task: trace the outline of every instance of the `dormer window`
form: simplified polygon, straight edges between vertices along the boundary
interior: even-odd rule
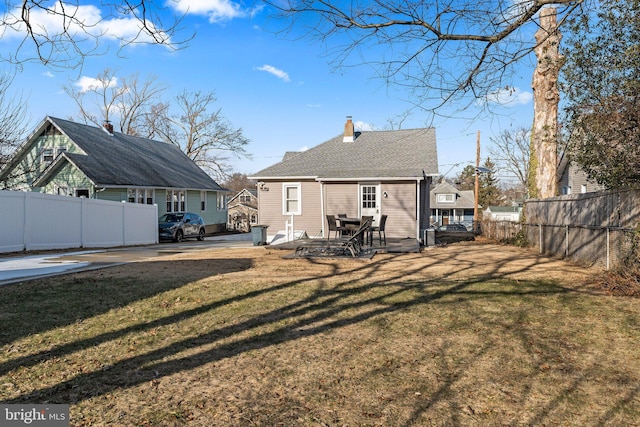
[[[443,203],[451,203],[455,202],[455,194],[438,194],[437,197],[438,202]]]
[[[42,150],[42,162],[44,162],[49,163],[53,161],[54,157],[54,150],[51,148],[46,148]]]

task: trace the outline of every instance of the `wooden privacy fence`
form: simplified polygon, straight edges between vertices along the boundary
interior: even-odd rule
[[[482,235],[494,240],[503,241],[514,241],[523,228],[523,224],[519,222],[509,221],[503,220],[499,221],[487,220],[482,220],[480,229]]]
[[[76,248],[109,247],[158,243],[158,218],[156,205],[149,205],[106,201],[91,199],[52,195],[31,192],[9,191],[0,191],[0,252],[16,252],[20,251]]]
[[[627,259],[638,259],[637,239],[640,216],[640,190],[621,190],[560,196],[547,199],[531,199],[525,202],[524,213],[524,229],[529,244],[538,248],[540,252],[570,259],[577,262],[609,269],[618,266]]]

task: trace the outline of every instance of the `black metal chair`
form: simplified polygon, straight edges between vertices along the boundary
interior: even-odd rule
[[[334,239],[335,240],[340,237],[341,237],[342,233],[348,231],[345,227],[339,226],[338,227],[337,221],[334,215],[326,215],[328,226],[327,240],[330,240],[331,235],[331,231],[336,233],[336,235]]]
[[[384,244],[386,247],[386,236],[385,229],[387,217],[387,215],[382,215],[381,217],[378,225],[370,227],[369,232],[370,230],[370,236],[371,242],[373,239],[373,233],[378,232],[379,236],[379,241],[381,245],[384,240]]]

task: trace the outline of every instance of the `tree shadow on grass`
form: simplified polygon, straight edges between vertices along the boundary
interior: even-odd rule
[[[179,340],[164,347],[122,360],[103,370],[80,374],[75,378],[7,400],[2,403],[44,401],[66,403],[76,402],[121,388],[132,387],[141,383],[188,370],[249,351],[256,350],[316,335],[374,318],[425,304],[432,304],[452,295],[458,300],[483,298],[487,296],[472,289],[479,280],[449,281],[440,277],[418,280],[405,278],[428,273],[429,262],[411,266],[411,257],[391,275],[386,273],[383,280],[374,278],[380,268],[393,261],[391,257],[378,262],[356,262],[348,268],[334,261],[300,260],[301,265],[317,262],[334,267],[323,277],[306,277],[277,284],[209,303],[146,323],[139,324],[53,348],[44,354],[32,355],[11,360],[0,367],[0,373],[5,373],[17,367],[36,364],[44,357],[58,357],[126,335],[176,323],[238,301],[258,300],[266,295],[298,286],[312,286],[316,288],[308,297],[286,302],[264,313],[254,316],[247,312],[244,320],[218,327],[200,335]],[[43,330],[75,322],[78,317],[87,318],[207,276],[204,272],[189,275],[183,282],[171,281],[120,295],[116,291],[125,287],[135,287],[135,280],[117,284],[113,298],[106,306],[99,304],[83,309],[62,312],[66,317],[57,318],[54,323],[44,322],[37,325],[36,330]],[[540,288],[505,292],[534,295],[558,294],[571,291],[559,286],[545,286]],[[81,292],[87,284],[81,281],[60,286],[56,302],[63,305],[65,292]],[[102,289],[95,289],[86,297],[109,300],[111,292],[105,295]],[[194,261],[192,265],[181,261],[166,262],[180,269],[197,266],[200,261]],[[251,266],[251,259],[241,264],[235,261],[230,271]],[[469,264],[459,263],[458,273],[474,267]],[[493,268],[496,277],[500,277],[500,264]],[[193,354],[180,356],[187,349]],[[224,263],[225,259],[215,259],[215,263]],[[248,331],[256,331],[253,335],[245,336]],[[415,261],[421,258],[419,254],[414,256]]]
[[[0,328],[0,345],[6,345],[22,337],[39,333],[84,320],[173,289],[179,288],[189,283],[217,274],[221,274],[246,270],[253,266],[253,260],[248,258],[238,259],[213,258],[205,260],[157,261],[135,263],[143,272],[147,266],[156,268],[160,265],[165,265],[166,270],[179,269],[183,274],[168,274],[163,280],[145,280],[144,276],[124,274],[106,281],[101,279],[104,271],[98,270],[4,286],[0,287],[0,300],[2,324],[16,326]]]
[[[454,311],[474,302],[504,297],[533,298],[589,292],[579,286],[565,287],[551,281],[523,281],[516,283],[509,279],[513,275],[533,270],[550,260],[532,253],[526,260],[519,252],[509,258],[491,261],[492,267],[474,278],[474,271],[492,255],[485,252],[485,256],[469,257],[449,253],[446,257],[438,254],[403,256],[401,263],[391,256],[372,261],[295,260],[295,269],[303,269],[317,264],[329,268],[324,274],[312,277],[299,274],[289,280],[271,280],[252,290],[240,290],[232,296],[214,301],[207,301],[195,307],[167,316],[55,347],[45,353],[16,358],[0,366],[0,375],[21,366],[34,365],[49,357],[59,357],[131,334],[171,325],[240,302],[267,303],[263,298],[271,298],[299,287],[311,290],[302,297],[278,299],[261,313],[243,313],[230,323],[217,324],[196,336],[182,338],[162,347],[123,359],[103,369],[79,374],[75,377],[1,402],[6,403],[30,402],[75,403],[171,375],[195,369],[210,363],[308,337],[318,336],[341,328],[380,318],[389,319],[388,315],[432,304],[448,305]],[[445,403],[457,414],[465,404],[454,397],[456,384],[471,369],[467,366],[448,367],[443,372],[444,382],[425,400],[417,402],[405,425],[417,424],[433,405]],[[467,355],[467,362],[472,365],[487,355],[496,343],[489,340]],[[530,418],[543,424],[555,406],[560,404],[562,397],[556,396]],[[494,327],[509,330],[523,320],[517,318],[491,319]],[[450,278],[431,274],[431,267],[443,262],[451,262]],[[523,342],[535,341],[536,337],[516,332],[509,335]],[[183,268],[184,261],[167,262],[167,268]],[[497,286],[487,288],[478,285],[489,279],[498,282]],[[162,291],[157,289],[139,294],[138,299]],[[197,273],[176,286],[195,280],[204,274]],[[112,307],[124,306],[130,298],[124,298]],[[626,400],[637,399],[637,388]],[[95,314],[87,310],[80,317],[87,318]],[[259,264],[255,270],[257,279],[262,277]],[[463,421],[453,414],[449,421]],[[614,418],[615,414],[606,413],[604,419]],[[579,379],[568,390],[579,387]],[[508,267],[517,260],[517,268]]]

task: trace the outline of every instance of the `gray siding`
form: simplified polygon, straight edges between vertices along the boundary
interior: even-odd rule
[[[285,230],[286,226],[286,222],[290,219],[290,215],[283,215],[283,181],[265,181],[263,188],[258,191],[258,198],[260,217],[260,225],[268,225],[267,235],[272,237],[279,231]],[[311,237],[320,236],[323,221],[321,204],[320,185],[317,181],[306,180],[308,181],[286,181],[286,183],[301,183],[301,215],[294,215],[294,226],[295,230],[303,230]],[[268,187],[268,191],[264,190]]]
[[[349,217],[358,217],[359,213],[358,204],[359,206],[359,194],[358,196],[359,187],[357,183],[330,183],[324,185],[324,193],[326,209],[325,214],[336,215],[341,214],[345,214]]]
[[[416,182],[408,182],[404,183],[382,183],[381,192],[387,192],[388,197],[381,200],[381,214],[387,214],[386,231],[387,236],[392,237],[405,238],[403,237],[417,238],[416,233],[416,217],[417,213],[416,196]]]
[[[387,193],[387,198],[381,197],[380,202],[380,215],[387,214],[386,233],[388,237],[407,237],[416,238],[416,214],[417,210],[416,199],[416,182],[381,182],[381,194]],[[356,217],[360,216],[359,207],[359,183],[326,183],[324,192],[327,209],[326,213],[335,215],[343,213],[350,217]]]

